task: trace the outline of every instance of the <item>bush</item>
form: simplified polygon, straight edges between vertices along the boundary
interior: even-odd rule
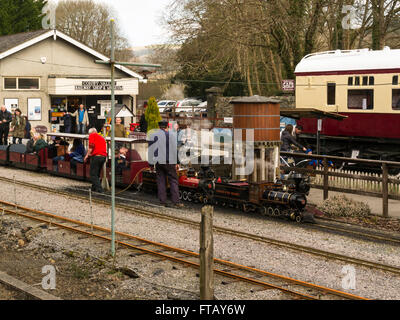
[[[371,210],[368,204],[350,199],[343,195],[339,196],[335,196],[324,201],[320,207],[320,210],[324,212],[329,216],[355,217],[363,217],[367,216],[371,214]]]
[[[151,97],[148,101],[148,105],[145,112],[145,117],[147,124],[147,132],[149,132],[154,129],[159,129],[158,122],[162,120],[162,118],[159,112],[159,108],[157,104],[155,97]]]

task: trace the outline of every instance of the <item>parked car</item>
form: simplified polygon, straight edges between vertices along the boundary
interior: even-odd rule
[[[198,100],[189,99],[185,99],[177,102],[175,106],[175,112],[176,116],[183,117],[188,116],[192,116],[193,112],[196,107],[202,103],[202,101]]]
[[[195,116],[206,117],[207,117],[207,101],[204,101],[195,108],[194,113],[195,111]]]
[[[171,100],[162,100],[158,102],[157,102],[159,109],[160,113],[162,113],[168,111],[165,109],[169,109],[175,106],[176,102],[177,101]]]

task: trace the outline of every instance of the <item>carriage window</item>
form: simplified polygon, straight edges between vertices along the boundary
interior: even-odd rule
[[[368,85],[368,77],[366,76],[364,76],[362,80],[362,84],[363,86]]]
[[[330,105],[335,105],[336,101],[335,102],[336,94],[336,84],[334,83],[328,83],[327,86],[327,104]]]
[[[369,85],[374,85],[374,78],[375,77],[371,76],[369,78]]]
[[[360,77],[355,77],[355,85],[360,85]]]
[[[348,90],[348,109],[357,109],[364,110],[373,109],[373,103],[374,97],[373,90],[371,89],[367,89],[363,90]]]
[[[353,77],[349,77],[348,80],[348,85],[351,86],[353,85]]]
[[[400,89],[393,89],[392,92],[392,109],[395,110],[400,110]]]
[[[392,83],[392,85],[398,85],[398,75],[394,75],[396,76],[393,76]]]

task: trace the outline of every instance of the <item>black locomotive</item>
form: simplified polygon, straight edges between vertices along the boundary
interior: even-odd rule
[[[215,176],[214,172],[207,166],[202,166],[198,172],[194,172],[193,169],[179,171],[179,193],[180,199],[191,202],[209,203],[226,207],[231,207],[240,209],[245,212],[257,212],[261,214],[269,216],[282,217],[299,222],[305,221],[310,222],[314,222],[313,216],[307,213],[305,209],[307,202],[306,196],[310,188],[308,178],[298,174],[294,176],[284,176],[284,181],[279,180],[275,183],[269,182],[261,182],[255,183],[244,181],[231,181],[225,178]],[[143,190],[156,190],[156,179],[155,172],[150,169],[143,173]]]

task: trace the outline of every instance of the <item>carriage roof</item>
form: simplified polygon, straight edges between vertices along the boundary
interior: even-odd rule
[[[309,54],[302,59],[296,67],[295,72],[297,76],[308,73],[329,72],[341,72],[364,71],[369,71],[372,73],[385,71],[389,72],[399,68],[400,71],[400,49],[392,49],[386,47],[382,50],[375,50],[375,51],[367,49],[349,50],[343,50],[329,51]]]
[[[90,137],[89,136],[88,134],[82,134],[62,133],[56,133],[48,132],[50,133],[46,133],[47,137],[57,137],[75,139],[75,138],[80,139],[86,140]],[[127,143],[131,143],[140,142],[146,139],[145,135],[144,137],[130,138],[115,137],[115,141],[118,142]],[[111,137],[104,138],[108,141],[111,141]]]

